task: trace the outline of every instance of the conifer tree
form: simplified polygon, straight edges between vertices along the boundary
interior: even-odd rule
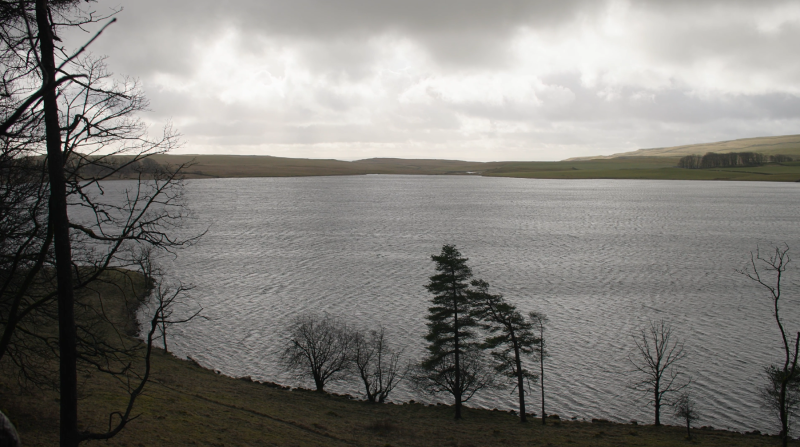
[[[535,353],[536,347],[542,340],[535,335],[533,323],[524,317],[513,304],[509,303],[499,294],[494,295],[489,292],[489,284],[482,280],[472,280],[473,289],[467,292],[473,307],[473,314],[478,320],[481,326],[491,334],[486,339],[482,347],[490,349],[495,361],[495,371],[516,380],[518,392],[520,422],[526,422],[525,391],[525,379],[537,380],[537,375],[525,367],[524,357]]]
[[[478,324],[472,314],[467,292],[472,272],[467,265],[467,261],[453,245],[443,245],[441,255],[432,255],[432,259],[436,264],[437,274],[430,277],[430,281],[425,287],[434,295],[427,319],[428,333],[425,338],[429,343],[427,356],[421,363],[421,373],[416,379],[422,389],[433,394],[448,392],[454,396],[455,419],[461,419],[461,406],[479,390],[489,385],[490,376],[484,373],[480,354],[477,348],[475,329]]]
[[[528,316],[531,322],[534,333],[538,333],[538,342],[534,348],[535,353],[538,358],[540,369],[539,380],[541,395],[541,415],[542,425],[546,425],[545,397],[544,378],[544,359],[550,356],[546,346],[546,340],[544,335],[545,329],[545,325],[548,321],[548,317],[544,314],[540,312],[530,312]]]

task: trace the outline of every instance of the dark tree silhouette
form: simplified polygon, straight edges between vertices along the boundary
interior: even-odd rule
[[[637,349],[635,353],[629,356],[629,360],[641,377],[630,384],[631,388],[649,395],[654,409],[654,425],[661,426],[660,411],[665,402],[665,396],[678,392],[686,387],[689,382],[680,380],[681,372],[677,367],[679,362],[685,357],[684,344],[673,335],[671,326],[663,320],[649,322],[648,327],[632,335]]]
[[[759,391],[761,396],[763,405],[773,413],[777,420],[782,433],[782,410],[786,417],[786,430],[790,435],[792,431],[792,424],[798,415],[798,410],[800,406],[800,370],[797,369],[792,373],[791,369],[786,370],[780,365],[773,364],[764,368],[766,383]]]
[[[140,254],[137,258],[137,263],[141,272],[145,275],[146,286],[151,290],[149,306],[153,309],[153,318],[157,323],[159,335],[155,339],[160,338],[164,352],[168,354],[167,329],[173,325],[189,323],[195,319],[208,320],[208,318],[202,315],[203,308],[199,307],[187,312],[185,308],[179,315],[175,316],[176,307],[185,307],[189,300],[187,295],[194,287],[188,286],[179,281],[173,284],[167,284],[163,270],[156,265],[154,258],[155,250],[151,247],[140,248]]]
[[[44,225],[37,220],[30,250],[23,278],[2,301],[10,303],[3,315],[3,333],[0,339],[0,356],[9,355],[18,328],[55,300],[57,304],[60,407],[60,437],[62,446],[74,446],[86,439],[106,439],[118,433],[130,419],[130,411],[124,411],[106,433],[80,432],[78,428],[77,393],[77,364],[104,350],[90,329],[75,323],[76,290],[87,289],[109,269],[133,265],[131,246],[142,245],[171,250],[190,241],[171,238],[168,230],[178,225],[185,214],[177,169],[147,174],[147,182],[141,181],[116,203],[102,202],[103,187],[100,181],[152,154],[165,152],[177,143],[176,136],[168,127],[160,140],[150,140],[146,126],[132,115],[146,108],[147,104],[135,82],[128,80],[112,82],[100,59],[85,56],[86,49],[113,20],[107,23],[79,49],[72,51],[64,47],[57,35],[64,27],[86,27],[107,19],[82,8],[82,2],[75,0],[21,0],[17,2],[3,2],[0,9],[0,57],[3,63],[2,97],[0,101],[0,138],[3,150],[17,160],[32,160],[41,167],[39,183],[46,188],[31,197],[47,217]],[[54,285],[48,290],[31,286],[43,275],[52,275]],[[86,219],[70,219],[69,213],[85,214]],[[140,392],[130,392],[130,408]],[[89,178],[83,175],[87,172],[106,172]],[[131,154],[123,163],[118,162],[120,154]],[[107,362],[88,362],[98,368]],[[145,174],[141,170],[136,178],[143,181]],[[91,166],[103,166],[109,169],[86,169]]]
[[[678,167],[682,168],[695,169],[733,167],[750,167],[763,165],[765,161],[765,157],[762,153],[746,152],[717,153],[709,152],[702,156],[698,155],[690,155],[682,157],[678,163]],[[772,161],[772,156],[769,160]]]
[[[780,315],[780,302],[782,291],[781,287],[784,274],[791,259],[788,253],[789,247],[785,245],[775,247],[771,254],[763,256],[758,249],[750,254],[750,267],[736,271],[743,275],[766,290],[771,301],[773,316],[780,332],[783,352],[784,356],[780,364],[770,366],[766,368],[767,384],[762,393],[768,406],[776,411],[781,429],[780,436],[784,447],[788,444],[790,418],[800,399],[797,393],[800,386],[800,372],[798,368],[798,349],[800,345],[800,330],[795,334],[791,334],[786,330],[785,324]]]
[[[770,155],[769,157],[769,161],[771,162],[781,164],[779,163],[784,163],[793,161],[792,157],[785,155],[777,154],[775,155]]]
[[[546,346],[546,339],[544,335],[546,323],[549,321],[545,314],[536,312],[529,312],[529,318],[532,323],[534,332],[536,332],[538,337],[539,343],[534,345],[534,350],[539,361],[540,365],[540,378],[539,376],[541,395],[541,415],[542,425],[546,425],[545,399],[544,374],[544,359],[549,356]]]
[[[525,400],[525,380],[536,380],[538,376],[525,366],[525,358],[536,352],[535,347],[540,341],[534,331],[534,325],[519,312],[514,305],[509,303],[499,294],[494,295],[489,292],[489,284],[482,280],[472,280],[473,289],[467,292],[473,307],[473,315],[481,322],[481,326],[491,334],[486,339],[482,347],[491,350],[492,356],[495,360],[495,371],[516,380],[518,395],[520,422],[527,422]]]
[[[428,354],[423,360],[414,381],[424,390],[433,394],[444,392],[450,393],[454,397],[455,419],[461,419],[462,403],[472,397],[474,393],[488,385],[490,377],[484,372],[481,357],[477,350],[475,329],[478,324],[472,314],[472,307],[466,294],[473,271],[467,266],[467,261],[453,245],[444,245],[440,254],[430,256],[436,265],[437,274],[430,277],[429,283],[424,287],[434,295],[427,317],[428,334],[424,338],[430,343],[427,348]]]
[[[289,335],[288,345],[283,352],[282,361],[287,370],[293,371],[298,379],[304,380],[310,375],[314,381],[317,392],[324,392],[324,386],[331,381],[345,379],[352,368],[352,354],[356,339],[355,332],[343,322],[327,315],[321,316],[306,314],[297,317],[292,320],[287,328]]]
[[[684,421],[687,429],[687,439],[691,439],[691,424],[699,418],[699,414],[695,408],[695,403],[688,392],[683,392],[673,404],[675,411],[674,416]]]
[[[405,376],[407,368],[400,365],[400,358],[402,351],[395,351],[390,347],[385,333],[385,329],[381,326],[379,330],[373,330],[366,333],[362,332],[356,332],[353,351],[353,361],[363,384],[367,401],[374,403],[383,403],[390,393]]]

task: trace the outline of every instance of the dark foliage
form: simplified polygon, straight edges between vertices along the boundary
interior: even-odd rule
[[[514,305],[507,302],[502,295],[489,293],[489,284],[481,280],[472,280],[473,289],[467,292],[473,306],[473,314],[483,328],[491,334],[486,338],[482,347],[491,350],[491,354],[495,361],[495,371],[512,379],[516,382],[518,397],[520,421],[525,423],[527,418],[525,400],[526,381],[536,381],[538,377],[526,364],[529,358],[536,353],[536,346],[541,342],[534,330],[534,324],[523,316]]]
[[[728,167],[747,167],[760,166],[765,163],[765,157],[762,153],[748,152],[717,153],[709,152],[702,156],[698,155],[690,155],[681,158],[678,163],[678,167],[682,168],[693,169],[721,168]]]

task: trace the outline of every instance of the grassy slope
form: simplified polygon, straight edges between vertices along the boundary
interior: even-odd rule
[[[468,171],[481,170],[487,163],[440,160],[372,159],[361,160],[353,162],[334,160],[285,158],[266,156],[204,155],[157,155],[152,158],[161,163],[177,164],[184,163],[193,163],[185,171],[188,178],[264,177],[310,176],[321,175],[405,174],[435,175],[440,174],[463,174]]]
[[[493,162],[487,163],[446,160],[369,159],[350,162],[335,160],[298,159],[261,156],[200,155],[161,155],[153,158],[162,163],[186,163],[194,160],[194,164],[186,170],[187,178],[266,177],[332,175],[398,174],[437,175],[470,174],[475,173],[487,176],[554,179],[654,179],[709,180],[771,181],[800,182],[800,162],[769,164],[760,167],[692,170],[676,168],[679,158],[684,155],[704,152],[757,151],[766,154],[784,154],[800,160],[800,135],[779,137],[770,137],[666,148],[644,150],[604,157],[572,159],[556,162]]]
[[[645,149],[624,153],[620,153],[607,156],[583,157],[572,159],[565,161],[596,159],[602,159],[643,156],[648,157],[679,157],[696,154],[702,155],[708,152],[724,153],[733,152],[758,152],[768,155],[776,155],[781,154],[791,156],[796,159],[800,157],[800,135],[785,135],[787,136],[764,137],[750,138],[718,142],[694,144],[662,148]]]
[[[537,446],[683,446],[695,444],[707,446],[773,446],[778,443],[775,437],[746,435],[716,430],[694,430],[692,442],[685,440],[685,428],[562,421],[543,427],[538,420],[522,426],[516,417],[506,412],[466,409],[462,421],[453,421],[451,408],[447,406],[425,406],[420,404],[376,405],[339,396],[323,395],[311,391],[282,389],[241,379],[228,378],[156,350],[153,379],[135,408],[139,416],[112,440],[84,444],[110,446],[199,445],[210,446],[252,445],[299,446],[498,446],[502,445]],[[57,396],[52,392],[37,392],[30,395],[19,395],[12,379],[0,376],[0,406],[16,425],[26,446],[48,446],[57,444]],[[120,384],[100,374],[84,374],[84,399],[80,401],[81,423],[86,427],[101,431],[107,425],[108,414],[125,405]],[[101,290],[107,305],[116,307],[118,315],[128,315],[116,289],[110,287]]]
[[[554,179],[594,179],[598,178],[617,179],[653,179],[676,180],[728,180],[751,181],[776,181],[793,182],[800,181],[800,162],[786,163],[782,165],[770,164],[758,167],[713,169],[683,169],[675,167],[679,158],[673,157],[621,157],[610,159],[562,161],[549,163],[543,162],[509,162],[495,168],[484,171],[482,175],[491,176]]]

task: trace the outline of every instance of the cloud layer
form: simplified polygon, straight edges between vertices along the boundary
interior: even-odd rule
[[[156,124],[170,118],[185,136],[184,152],[262,154],[295,157],[354,159],[383,156],[483,160],[551,160],[653,147],[767,135],[796,134],[800,128],[800,61],[793,48],[800,39],[800,3],[785,1],[512,1],[446,0],[428,1],[321,0],[275,1],[140,0],[120,4],[111,0],[90,4],[101,13],[122,5],[118,20],[91,49],[97,54],[108,54],[111,70],[141,78],[153,110],[146,118]],[[69,36],[74,43],[86,36]]]

